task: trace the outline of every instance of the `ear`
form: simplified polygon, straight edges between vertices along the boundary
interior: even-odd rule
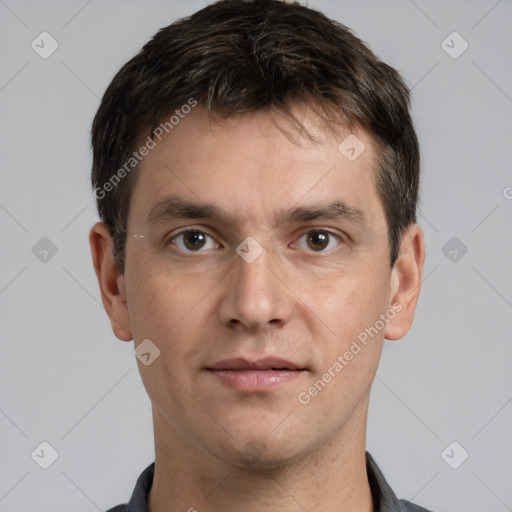
[[[392,340],[400,339],[407,333],[411,326],[419,296],[425,253],[423,231],[419,225],[412,223],[403,235],[399,255],[391,273],[391,283],[390,306],[396,305],[394,308],[397,313],[394,318],[390,320],[386,327],[384,334],[385,338]]]
[[[105,309],[110,319],[113,331],[116,337],[124,341],[131,341],[133,337],[130,327],[129,316],[124,287],[124,278],[119,272],[113,258],[113,243],[109,228],[103,222],[98,222],[92,227],[89,235],[89,239],[94,267],[100,288],[102,301]]]

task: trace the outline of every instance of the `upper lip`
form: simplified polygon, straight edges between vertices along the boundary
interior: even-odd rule
[[[241,358],[226,359],[207,367],[207,369],[214,370],[293,370],[301,370],[305,369],[289,361],[280,358],[268,357],[267,358],[251,361]]]

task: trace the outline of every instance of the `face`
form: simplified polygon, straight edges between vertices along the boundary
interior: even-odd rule
[[[224,119],[220,125],[210,123],[206,112],[198,106],[140,162],[128,216],[125,274],[117,279],[125,302],[116,313],[137,345],[148,339],[161,353],[147,366],[138,361],[143,382],[153,404],[154,420],[161,434],[235,465],[269,467],[293,461],[333,439],[365,418],[369,389],[380,358],[383,339],[399,322],[401,305],[394,307],[399,280],[390,268],[386,217],[375,187],[375,145],[365,131],[353,131],[366,149],[353,161],[337,147],[351,132],[340,128],[337,137],[318,124],[313,115],[305,114],[304,125],[319,141],[289,140],[264,111]]]

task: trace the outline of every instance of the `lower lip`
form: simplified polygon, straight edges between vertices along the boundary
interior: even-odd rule
[[[300,370],[296,371],[288,370],[209,370],[215,377],[231,387],[241,391],[262,391],[276,387],[280,385],[292,381],[300,376],[305,372]]]

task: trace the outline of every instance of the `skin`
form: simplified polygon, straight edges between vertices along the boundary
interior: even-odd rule
[[[147,338],[159,348],[161,354],[148,367],[137,360],[141,376],[152,403],[155,440],[155,476],[148,503],[150,512],[239,510],[242,502],[246,511],[344,510],[372,512],[373,506],[364,457],[369,392],[381,355],[383,339],[400,339],[410,328],[419,294],[424,257],[423,232],[418,225],[410,225],[403,237],[399,258],[391,270],[385,213],[375,188],[375,144],[364,130],[353,131],[367,149],[352,163],[337,148],[350,131],[340,126],[337,134],[330,133],[309,110],[300,111],[305,127],[319,139],[314,143],[296,135],[293,142],[278,129],[266,111],[233,116],[217,124],[211,123],[202,107],[197,107],[141,161],[132,195],[127,227],[126,266],[124,275],[120,275],[112,259],[112,242],[105,224],[95,223],[90,232],[92,255],[104,305],[117,338],[139,344]],[[295,379],[263,392],[240,391],[224,384],[205,368],[223,359],[238,357],[254,360],[269,356],[281,357],[305,369]],[[172,194],[197,203],[212,203],[232,216],[229,223],[213,218],[176,218],[150,224],[147,216],[159,201]],[[307,404],[299,403],[298,394],[307,390],[348,350],[355,339],[395,303],[402,308]],[[360,220],[341,218],[278,223],[278,210],[339,200],[363,212]],[[250,235],[264,250],[251,264],[240,257],[234,249]],[[210,236],[196,253],[183,236],[170,240],[178,230],[195,228]],[[319,231],[332,233],[326,247],[307,236]]]

